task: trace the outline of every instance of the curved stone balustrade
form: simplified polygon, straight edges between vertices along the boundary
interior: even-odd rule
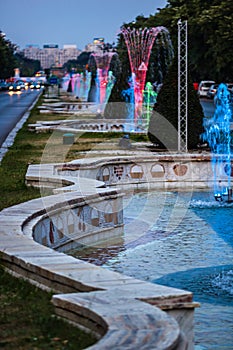
[[[68,224],[63,226],[63,230],[70,229],[73,224],[78,225],[84,221],[80,220],[82,211],[92,212],[88,208],[93,207],[97,208],[90,220],[89,224],[99,228],[99,235],[106,227],[100,225],[95,214],[103,209],[103,202],[121,201],[121,196],[118,191],[103,187],[104,183],[96,180],[99,167],[105,164],[107,160],[94,162],[86,159],[86,163],[75,164],[76,170],[94,169],[94,179],[82,178],[81,182],[77,175],[71,176],[55,165],[29,166],[26,178],[28,184],[40,186],[56,187],[57,194],[33,200],[0,211],[0,250],[2,264],[12,272],[27,279],[31,282],[60,294],[52,296],[57,314],[95,333],[100,339],[95,345],[89,348],[93,350],[104,349],[151,349],[193,349],[193,320],[194,308],[198,305],[192,302],[192,293],[145,282],[93,265],[52,249],[53,245],[59,237],[59,231],[54,232],[51,222],[62,213],[67,219],[70,211],[75,210],[75,215],[71,215],[69,220],[63,220]],[[117,229],[121,225],[120,216],[118,222],[109,220],[111,216],[107,209],[106,224],[112,223],[112,230]],[[48,235],[45,242],[40,234],[43,230],[36,229],[42,222]],[[35,232],[38,240],[47,245],[40,244],[33,239]],[[142,173],[138,166],[134,173]],[[60,188],[65,183],[72,186]],[[103,174],[108,177],[108,172]],[[51,236],[51,228],[54,236]],[[119,176],[118,170],[115,175]]]
[[[94,330],[99,317],[106,322],[102,326],[102,331],[106,331],[105,336],[95,345],[87,348],[91,350],[106,349],[179,349],[185,349],[188,343],[181,334],[176,321],[157,308],[153,308],[148,303],[142,306],[142,302],[135,299],[129,298],[129,295],[124,295],[124,290],[120,291],[119,295],[115,295],[115,291],[97,292],[78,294],[70,294],[53,297],[53,302],[57,308],[57,312],[60,316],[67,317],[67,313],[70,314],[70,318],[75,322],[85,316],[88,323],[87,327]],[[117,304],[116,308],[112,309],[113,304]]]
[[[92,178],[103,182],[108,186],[115,186],[125,190],[134,188],[148,191],[150,189],[197,189],[212,188],[213,182],[214,181],[210,156],[207,154],[174,154],[169,155],[163,154],[149,155],[116,156],[97,158],[80,159],[68,163],[60,164],[54,166],[54,173],[63,176],[67,178],[71,177],[76,179],[75,181],[81,184],[82,178]],[[222,180],[227,182],[227,175]]]
[[[101,119],[101,120],[96,119],[88,120],[72,120],[67,118],[66,120],[61,120],[49,122],[50,121],[39,121],[34,124],[29,124],[28,127],[30,131],[42,132],[49,131],[58,130],[62,132],[77,132],[81,131],[90,132],[123,132],[129,128],[127,123],[123,120],[105,120]],[[56,114],[64,113],[57,110]],[[48,110],[44,110],[43,113],[48,113]],[[69,115],[68,111],[66,114]],[[144,133],[146,131],[141,131]],[[88,114],[88,111],[85,112]]]

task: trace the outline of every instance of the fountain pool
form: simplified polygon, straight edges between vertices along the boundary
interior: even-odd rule
[[[115,271],[144,280],[192,291],[194,295],[194,300],[201,303],[201,307],[195,310],[195,350],[220,350],[233,348],[233,334],[232,330],[233,306],[233,220],[232,212],[233,204],[216,202],[211,193],[205,191],[192,193],[184,192],[158,192],[140,193],[126,196],[124,200],[124,214],[125,228],[121,243],[112,243],[106,248],[100,246],[77,252],[76,256]]]

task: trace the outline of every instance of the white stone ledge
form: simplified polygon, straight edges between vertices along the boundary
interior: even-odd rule
[[[10,271],[42,287],[61,294],[52,296],[57,313],[80,326],[97,334],[102,338],[93,346],[88,349],[96,350],[111,349],[117,350],[130,349],[149,349],[182,349],[193,350],[193,318],[194,308],[198,305],[192,302],[192,293],[185,291],[144,282],[85,262],[37,243],[32,238],[33,229],[40,218],[46,215],[66,208],[68,204],[82,203],[98,199],[117,196],[117,191],[102,187],[104,182],[99,182],[94,179],[86,179],[82,185],[81,191],[73,192],[65,192],[51,196],[33,200],[13,207],[7,208],[0,212],[0,251],[2,264]],[[27,182],[33,181],[39,184],[43,178],[52,183],[62,181],[62,175],[54,174],[54,166],[30,166],[27,175]],[[73,183],[73,189],[77,188],[78,182],[72,178],[65,176],[66,181]]]

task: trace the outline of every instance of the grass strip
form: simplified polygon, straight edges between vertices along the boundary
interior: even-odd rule
[[[3,348],[6,350],[36,350],[41,349],[52,350],[81,350],[95,343],[96,339],[91,334],[87,334],[54,315],[54,308],[50,301],[53,294],[44,291],[19,278],[14,277],[7,273],[0,266],[0,349]]]
[[[44,349],[48,350],[53,349],[60,350],[73,349],[77,350],[86,348],[96,341],[92,336],[81,331],[67,323],[57,318],[54,314],[53,307],[50,302],[51,294],[43,291],[18,278],[17,279],[8,274],[0,267],[0,348],[7,350],[31,350]],[[32,187],[27,187],[25,183],[25,175],[29,164],[40,164],[44,150],[52,134],[51,132],[38,133],[29,131],[28,124],[33,124],[38,121],[49,120],[57,120],[58,116],[47,115],[39,113],[38,106],[42,104],[43,100],[42,95],[32,110],[28,119],[17,134],[13,145],[9,148],[0,165],[0,210],[41,196],[40,190]],[[79,135],[78,139],[69,149],[64,160],[68,161],[73,159],[82,157],[82,152],[88,151],[95,148],[102,143],[101,147],[105,147],[104,144],[107,143],[107,149],[112,144],[118,140],[123,134],[111,132],[107,133],[99,133],[84,132]],[[54,150],[58,155],[62,153],[65,147],[62,142],[63,134],[58,132],[53,139],[54,145]],[[135,135],[130,138],[135,141],[147,141],[147,136],[139,136]],[[62,115],[58,117],[62,120]]]

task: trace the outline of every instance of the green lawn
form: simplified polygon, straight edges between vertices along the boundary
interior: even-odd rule
[[[52,295],[33,286],[24,280],[13,277],[4,271],[0,262],[0,349],[11,350],[35,350],[39,349],[48,350],[53,349],[60,350],[73,349],[77,350],[86,348],[97,341],[94,337],[59,319],[54,314],[54,308],[50,301]],[[39,163],[45,146],[50,134],[48,133],[37,134],[27,130],[27,124],[42,119],[35,106],[26,124],[18,133],[14,143],[3,159],[0,165],[0,210],[7,207],[41,196],[39,189],[29,188],[25,185],[25,174],[29,163]]]
[[[60,350],[73,349],[77,350],[82,349],[92,344],[96,340],[91,336],[81,331],[67,323],[65,323],[55,317],[52,304],[50,303],[51,295],[37,288],[22,280],[17,279],[5,273],[0,265],[0,348],[16,350],[21,350],[53,349]],[[70,146],[67,153],[67,148],[62,141],[63,134],[58,132],[52,134],[51,132],[39,133],[33,132],[28,130],[28,124],[33,124],[38,121],[49,120],[57,120],[58,116],[40,114],[37,107],[42,103],[43,97],[42,95],[38,102],[31,112],[30,117],[16,136],[14,144],[10,148],[0,164],[0,210],[10,206],[36,198],[40,197],[40,189],[28,188],[25,184],[25,175],[29,164],[40,164],[43,154],[45,147],[52,135],[53,139],[52,146],[52,152],[55,159],[64,153],[64,160],[68,161],[73,159],[82,157],[82,152],[88,151],[92,148],[101,150],[106,146],[108,150],[116,148],[117,139],[122,136],[116,133],[81,133],[74,144]],[[135,135],[131,140],[138,141],[147,141],[147,136],[139,136]],[[62,119],[61,115],[58,119]]]
[[[81,350],[95,343],[96,339],[91,334],[87,334],[66,322],[56,317],[54,313],[54,309],[51,300],[52,293],[45,292],[23,280],[12,276],[7,273],[0,267],[0,349],[11,350],[35,350],[39,349],[48,350]]]

